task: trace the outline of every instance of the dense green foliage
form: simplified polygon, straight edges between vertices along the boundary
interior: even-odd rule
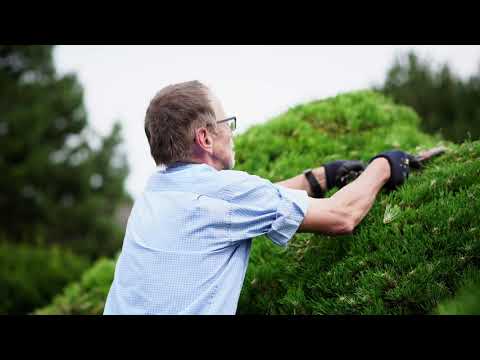
[[[87,260],[57,246],[51,247],[41,247],[25,245],[15,245],[1,241],[0,246],[0,314],[23,314],[50,303],[53,297],[57,294],[69,283],[78,279],[90,264]]]
[[[397,58],[389,70],[384,84],[379,89],[399,103],[413,107],[423,120],[421,128],[430,133],[441,133],[444,138],[451,141],[460,142],[471,137],[472,140],[480,139],[480,66],[476,73],[466,79],[462,79],[451,70],[448,64],[444,64],[436,70],[431,62],[420,58],[413,53],[410,53]]]
[[[477,223],[480,204],[476,199],[480,196],[480,142],[457,145],[449,144],[449,154],[435,160],[421,173],[413,173],[407,183],[399,190],[389,195],[382,193],[367,216],[351,236],[334,237],[308,234],[297,234],[287,249],[277,248],[265,238],[255,239],[248,271],[239,306],[239,313],[302,314],[419,314],[432,312],[439,300],[454,294],[466,271],[479,271],[480,238]],[[239,169],[261,174],[275,181],[297,174],[306,168],[328,160],[357,157],[366,160],[378,152],[397,147],[414,153],[425,147],[436,145],[438,141],[418,131],[419,120],[415,113],[405,107],[393,106],[390,101],[372,93],[360,92],[297,107],[264,125],[253,128],[236,141],[236,148],[239,155]],[[279,144],[285,144],[279,152]]]
[[[67,314],[74,315],[78,314],[87,315],[94,315],[102,313],[111,283],[112,283],[115,265],[115,261],[110,259],[100,258],[82,277],[80,281],[71,284],[59,295],[55,297],[52,304],[36,311],[35,314],[40,315],[56,315]]]
[[[287,248],[278,247],[264,236],[256,238],[253,243],[249,266],[239,304],[238,313],[275,314],[426,314],[434,312],[438,304],[454,296],[466,277],[480,272],[480,228],[477,223],[480,210],[480,142],[467,142],[461,145],[445,143],[450,151],[442,157],[432,160],[424,171],[412,173],[408,182],[397,191],[390,194],[381,193],[372,209],[352,235],[337,237],[309,234],[296,234]],[[255,126],[236,138],[237,169],[267,178],[275,182],[297,175],[307,168],[318,166],[327,161],[339,159],[368,159],[380,151],[397,148],[414,153],[441,143],[440,139],[423,133],[419,130],[420,118],[409,108],[397,105],[381,95],[366,90],[298,106],[264,124]],[[82,305],[88,309],[83,313],[92,313],[92,309],[100,311],[105,299],[98,299],[97,294],[105,294],[113,275],[113,262],[107,266],[95,266],[92,271],[98,278],[96,287],[82,285],[87,281],[72,286],[71,294],[63,293],[49,309],[47,313],[81,313]]]
[[[443,301],[437,308],[436,314],[447,315],[480,315],[480,275],[478,271],[472,272],[471,277],[467,275],[463,285],[454,298]]]
[[[104,137],[98,136],[89,128],[83,101],[83,89],[73,74],[59,76],[54,69],[51,46],[14,46],[0,45],[0,52],[0,181],[0,213],[0,230],[9,241],[42,244],[59,244],[91,257],[102,255],[112,256],[120,247],[122,235],[121,228],[114,222],[114,212],[121,203],[129,199],[123,188],[128,169],[125,156],[119,151],[121,126],[116,124],[109,135]]]

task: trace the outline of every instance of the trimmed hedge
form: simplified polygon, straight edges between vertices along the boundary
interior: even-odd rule
[[[413,172],[408,182],[397,191],[390,194],[381,193],[372,209],[352,235],[337,237],[309,234],[296,234],[287,248],[277,247],[263,235],[253,242],[249,266],[239,302],[238,313],[273,314],[432,314],[440,303],[453,297],[466,278],[480,272],[480,228],[477,223],[480,210],[480,142],[469,142],[459,145],[444,142],[438,137],[424,134],[419,129],[420,119],[411,108],[396,105],[386,97],[370,91],[360,91],[298,106],[264,124],[255,126],[236,138],[237,169],[267,178],[274,182],[297,175],[307,168],[319,166],[325,162],[338,159],[361,159],[366,161],[380,151],[397,148],[414,153],[433,146],[444,145],[449,149],[447,154],[431,161],[423,172]],[[99,285],[102,289],[108,289],[113,275],[113,264],[100,275],[107,282]],[[80,297],[91,298],[89,294],[98,288],[85,289],[75,298],[70,297],[68,305],[78,303]],[[49,311],[53,313],[69,313],[54,305]],[[98,314],[105,298],[97,302]]]
[[[24,314],[51,302],[52,298],[69,283],[78,279],[85,270],[90,266],[90,262],[82,257],[75,255],[70,251],[57,247],[44,248],[27,245],[14,245],[10,243],[0,243],[0,314]]]

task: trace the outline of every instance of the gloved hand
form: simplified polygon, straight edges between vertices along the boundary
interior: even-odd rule
[[[334,187],[342,188],[357,177],[359,176],[359,174],[365,170],[365,166],[363,162],[355,160],[339,160],[330,162],[323,165],[325,169],[326,180],[327,186],[327,191]]]
[[[419,163],[414,156],[402,151],[398,150],[390,150],[392,151],[383,152],[377,155],[368,162],[371,163],[374,159],[382,157],[386,158],[390,164],[391,174],[389,181],[383,186],[390,191],[394,190],[403,184],[408,178],[410,172],[410,168],[416,168]]]

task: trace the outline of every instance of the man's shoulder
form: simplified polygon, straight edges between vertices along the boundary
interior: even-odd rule
[[[224,179],[226,184],[231,185],[239,184],[244,183],[254,183],[263,184],[270,181],[259,176],[251,174],[245,171],[235,170],[223,170],[219,172],[220,176]]]
[[[257,195],[259,191],[264,193],[272,185],[270,181],[257,175],[254,175],[244,171],[234,170],[222,170],[217,173],[220,179],[217,178],[217,183],[219,186],[215,192],[215,195],[227,201],[236,201],[236,199],[242,199]]]
[[[146,188],[147,192],[154,192],[162,196],[169,192],[182,192],[194,194],[200,194],[224,200],[231,200],[245,193],[260,189],[265,190],[265,186],[270,186],[270,181],[259,176],[251,174],[245,171],[237,170],[224,170],[216,171],[205,166],[197,168],[202,171],[194,172],[181,172],[168,174],[162,173],[158,173],[151,177],[148,182]]]
[[[250,176],[251,176],[248,172],[237,170],[222,170],[218,172],[220,176],[222,176],[229,179],[240,179],[247,178]]]

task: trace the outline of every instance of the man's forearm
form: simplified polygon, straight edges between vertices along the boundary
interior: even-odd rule
[[[361,222],[371,208],[378,193],[390,177],[390,166],[388,162],[385,158],[378,158],[373,161],[358,178],[342,188],[328,199],[332,201],[335,208],[348,216],[355,227]],[[308,195],[312,197],[312,192],[305,175],[301,174],[276,184],[290,188],[307,191]],[[326,189],[326,182],[325,169],[323,166],[312,170],[322,189]]]
[[[347,213],[351,216],[355,227],[359,224],[366,215],[372,206],[378,193],[390,177],[390,166],[388,162],[385,158],[379,158],[374,160],[358,178],[338,191],[330,198],[338,208],[345,209]]]
[[[288,188],[299,190],[306,190],[309,196],[313,196],[313,194],[309,184],[304,174],[301,174],[286,180],[279,182],[274,183]],[[325,170],[323,166],[311,170],[313,174],[319,183],[322,189],[325,190],[326,188],[326,181]]]

